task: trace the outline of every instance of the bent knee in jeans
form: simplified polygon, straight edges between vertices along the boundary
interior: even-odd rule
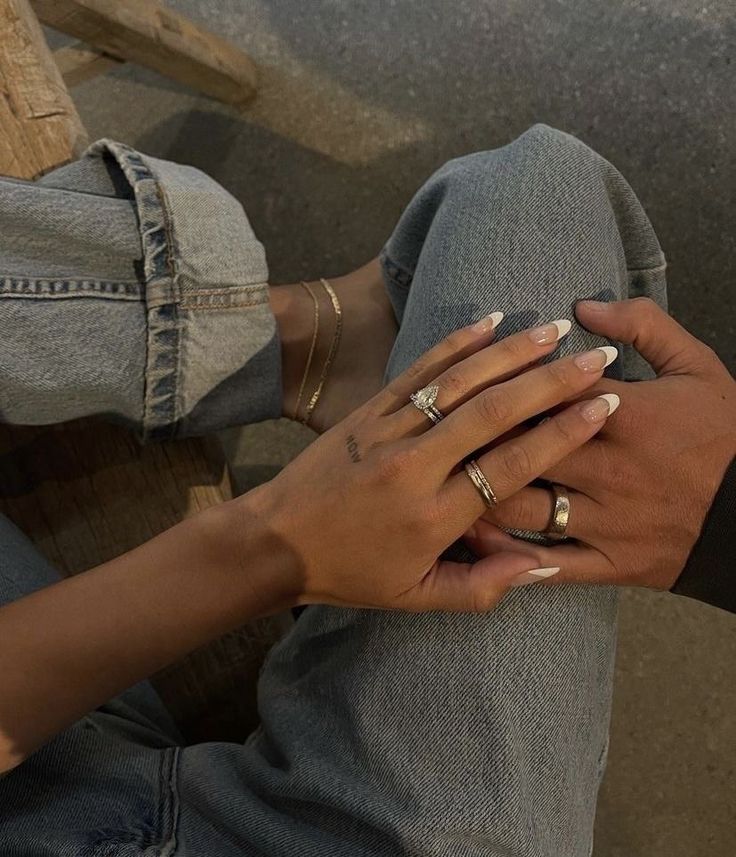
[[[636,196],[616,168],[575,138],[538,124],[507,146],[453,160],[436,172],[413,198],[384,248],[382,258],[385,282],[401,327],[387,370],[387,379],[395,376],[450,331],[497,309],[505,313],[499,337],[554,318],[567,317],[574,321],[574,304],[581,299],[615,300],[644,295],[665,304],[664,258],[657,238]],[[640,359],[628,348],[623,361],[614,363],[607,371],[612,377],[642,378],[648,372]],[[607,344],[575,323],[558,354]]]

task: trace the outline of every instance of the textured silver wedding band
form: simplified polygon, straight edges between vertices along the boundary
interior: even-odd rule
[[[570,518],[570,499],[565,487],[557,484],[552,484],[551,487],[554,499],[554,507],[548,529],[544,535],[553,540],[560,540],[566,538],[566,533]]]

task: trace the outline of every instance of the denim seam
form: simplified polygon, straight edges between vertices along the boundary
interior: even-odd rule
[[[172,308],[175,314],[175,328],[177,332],[175,347],[175,369],[173,394],[171,398],[174,408],[169,434],[163,433],[159,436],[164,438],[175,436],[181,413],[180,400],[182,369],[182,351],[181,342],[183,331],[180,321],[179,311],[182,301],[182,295],[179,280],[176,261],[179,257],[175,240],[171,208],[164,187],[159,181],[155,186],[161,209],[163,222],[166,238],[166,260],[171,280],[171,284],[175,300]]]
[[[105,151],[114,156],[133,191],[136,202],[140,235],[143,251],[147,316],[146,370],[144,380],[142,440],[171,438],[175,435],[178,418],[179,361],[181,332],[177,305],[180,298],[173,256],[173,239],[167,203],[162,187],[139,153],[127,146],[110,140],[101,140],[88,150],[88,155],[101,156]]]
[[[627,268],[627,272],[630,274],[651,273],[657,273],[666,271],[667,267],[667,261],[662,262],[662,263],[652,267],[634,268]]]
[[[182,309],[196,309],[199,311],[206,311],[239,308],[251,308],[263,306],[266,302],[261,298],[253,300],[248,300],[243,298],[239,299],[235,296],[224,295],[222,296],[218,295],[210,296],[206,293],[202,293],[190,299],[185,298],[181,303]]]
[[[22,298],[61,299],[83,297],[94,297],[115,300],[141,300],[143,296],[143,288],[138,281],[117,280],[113,281],[82,278],[71,279],[57,278],[32,278],[2,277],[0,281],[0,298]]]
[[[161,798],[159,802],[161,815],[159,820],[161,836],[158,852],[159,857],[173,857],[177,848],[177,831],[180,807],[178,791],[178,768],[180,756],[180,747],[166,749],[162,754],[160,778]]]
[[[381,255],[381,262],[383,273],[393,285],[408,290],[411,286],[413,280],[414,274],[407,271],[396,264],[390,258],[385,251]],[[635,268],[627,268],[628,275],[659,273],[665,272],[667,268],[667,262],[665,261],[651,267]]]
[[[95,833],[106,836],[90,848],[89,853],[92,857],[114,857],[122,851],[126,854],[130,853],[130,846],[134,844],[140,857],[172,857],[176,852],[176,838],[180,806],[178,797],[177,774],[180,751],[180,747],[168,747],[158,754],[158,775],[154,809],[156,821],[154,826],[149,823],[132,826],[126,831],[115,831],[111,836],[98,829]]]
[[[394,263],[384,250],[380,257],[381,266],[384,273],[393,284],[399,287],[409,289],[414,275],[404,270]]]
[[[268,283],[258,283],[238,286],[219,287],[183,290],[183,300],[186,300],[188,295],[197,295],[201,294],[212,295],[226,295],[243,293],[250,293],[257,291],[261,293],[258,298],[259,302],[266,303],[266,297],[263,291],[268,288]]]

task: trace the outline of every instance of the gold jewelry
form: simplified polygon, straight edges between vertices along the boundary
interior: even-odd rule
[[[309,422],[318,402],[329,372],[340,344],[343,324],[341,305],[334,290],[326,279],[321,278],[320,282],[329,296],[335,315],[335,329],[332,342],[322,370],[318,384],[309,401],[303,422],[304,425],[309,425]]]
[[[565,487],[558,484],[552,484],[551,488],[554,498],[554,507],[548,530],[543,534],[548,538],[552,540],[561,540],[565,538],[570,516],[570,499]]]
[[[470,459],[464,464],[465,470],[474,486],[477,490],[486,505],[491,508],[497,505],[498,500],[488,480],[475,459]]]
[[[304,372],[300,386],[297,400],[295,408],[295,417],[298,418],[299,410],[306,383],[312,363],[317,343],[319,326],[319,303],[317,298],[310,287],[305,281],[301,281],[301,284],[309,294],[313,302],[314,310],[313,335],[309,352]]]

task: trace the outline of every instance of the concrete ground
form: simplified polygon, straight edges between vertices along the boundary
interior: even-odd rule
[[[243,116],[140,68],[126,67],[76,89],[75,97],[91,135],[119,138],[156,155],[196,164],[217,178],[242,201],[268,253],[274,282],[348,270],[376,253],[414,190],[436,166],[461,153],[503,144],[538,120],[574,133],[612,160],[630,180],[651,216],[670,263],[671,307],[676,317],[719,351],[732,369],[736,366],[736,160],[732,152],[736,133],[736,27],[731,0],[457,0],[309,0],[177,0],[170,3],[248,50],[263,68],[260,97]],[[625,591],[622,604],[619,659],[609,769],[600,799],[596,857],[695,857],[736,853],[736,619],[722,612],[672,596]],[[281,422],[248,431],[229,441],[244,485],[270,476],[306,437]]]

